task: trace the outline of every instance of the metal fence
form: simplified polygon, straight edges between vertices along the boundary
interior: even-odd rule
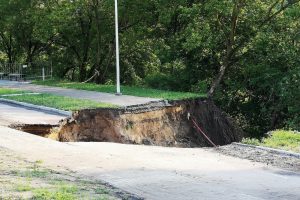
[[[53,74],[52,67],[52,63],[50,62],[39,62],[22,64],[18,63],[1,63],[0,61],[0,79],[21,81],[28,80],[36,80],[40,79],[42,80],[51,79]]]

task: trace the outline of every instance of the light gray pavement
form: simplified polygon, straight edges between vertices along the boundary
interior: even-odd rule
[[[0,125],[7,126],[14,124],[28,124],[26,125],[42,124],[57,125],[59,121],[65,118],[67,118],[66,117],[62,115],[54,114],[47,112],[39,111],[31,109],[29,109],[25,107],[21,107],[3,103],[0,103]]]
[[[265,165],[223,155],[211,150],[193,148],[195,149],[168,148],[149,146],[128,145],[108,143],[61,143],[14,130],[0,126],[0,147],[9,149],[32,161],[43,160],[45,165],[51,167],[55,167],[59,166],[68,168],[79,174],[85,175],[95,179],[103,180],[121,189],[138,195],[147,199],[162,200],[160,199],[173,200],[195,200],[199,199],[208,200],[222,199],[231,200],[253,200],[270,199],[275,200],[279,199],[294,200],[300,200],[300,174],[269,167]]]
[[[117,96],[113,94],[82,90],[70,89],[56,87],[52,87],[36,85],[31,84],[24,82],[20,82],[0,80],[0,87],[12,88],[16,89],[20,89],[34,92],[45,93],[53,94],[62,96],[66,96],[79,99],[84,99],[96,101],[98,102],[109,103],[116,105],[123,106],[128,106],[148,103],[154,101],[159,101],[160,99],[149,98],[130,96],[127,95]]]

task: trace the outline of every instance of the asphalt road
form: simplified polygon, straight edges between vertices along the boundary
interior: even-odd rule
[[[65,116],[54,114],[47,112],[39,111],[19,106],[12,105],[4,103],[0,103],[0,125],[7,126],[14,124],[25,124],[29,125],[42,124],[57,125],[59,121],[65,118]]]
[[[79,99],[83,99],[90,100],[98,102],[109,103],[120,106],[127,106],[143,104],[155,101],[159,101],[160,99],[141,97],[129,96],[127,95],[117,96],[113,94],[98,92],[89,91],[83,90],[69,89],[57,87],[52,87],[29,84],[29,83],[10,81],[0,80],[0,87],[3,87],[16,89],[20,89],[28,91],[36,92],[41,93],[47,93],[61,96],[65,96],[74,98]]]
[[[197,148],[191,149],[171,148],[148,146],[129,145],[108,143],[61,143],[14,130],[0,126],[0,147],[8,149],[15,152],[31,161],[42,160],[46,166],[53,167],[60,166],[71,170],[78,174],[88,176],[92,179],[96,179],[103,180],[121,189],[148,199],[192,200],[203,199],[213,200],[217,199],[262,200],[276,199],[296,200],[300,200],[300,173],[282,170],[259,163],[227,156],[217,153],[213,150]]]

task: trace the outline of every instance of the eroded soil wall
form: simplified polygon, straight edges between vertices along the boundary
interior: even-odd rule
[[[242,131],[236,127],[230,118],[213,104],[211,101],[198,99],[199,100],[190,100],[167,102],[151,103],[151,104],[129,107],[121,109],[104,109],[82,110],[74,113],[72,117],[64,121],[61,126],[59,133],[59,140],[64,142],[89,141],[101,141],[122,143],[156,145],[169,146],[212,146],[208,142],[195,128],[191,119],[193,118],[214,143],[218,145],[224,145],[236,141],[240,141],[243,135]]]
[[[14,129],[29,133],[39,136],[44,137],[49,137],[52,131],[58,128],[58,125],[40,124],[12,124],[14,125],[10,125],[9,127]]]

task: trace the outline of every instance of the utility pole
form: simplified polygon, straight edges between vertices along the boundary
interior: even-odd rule
[[[117,88],[116,95],[120,96],[121,94],[122,96],[120,85],[120,66],[119,49],[119,35],[118,18],[118,2],[119,1],[115,0],[115,26],[116,42],[116,86]]]

